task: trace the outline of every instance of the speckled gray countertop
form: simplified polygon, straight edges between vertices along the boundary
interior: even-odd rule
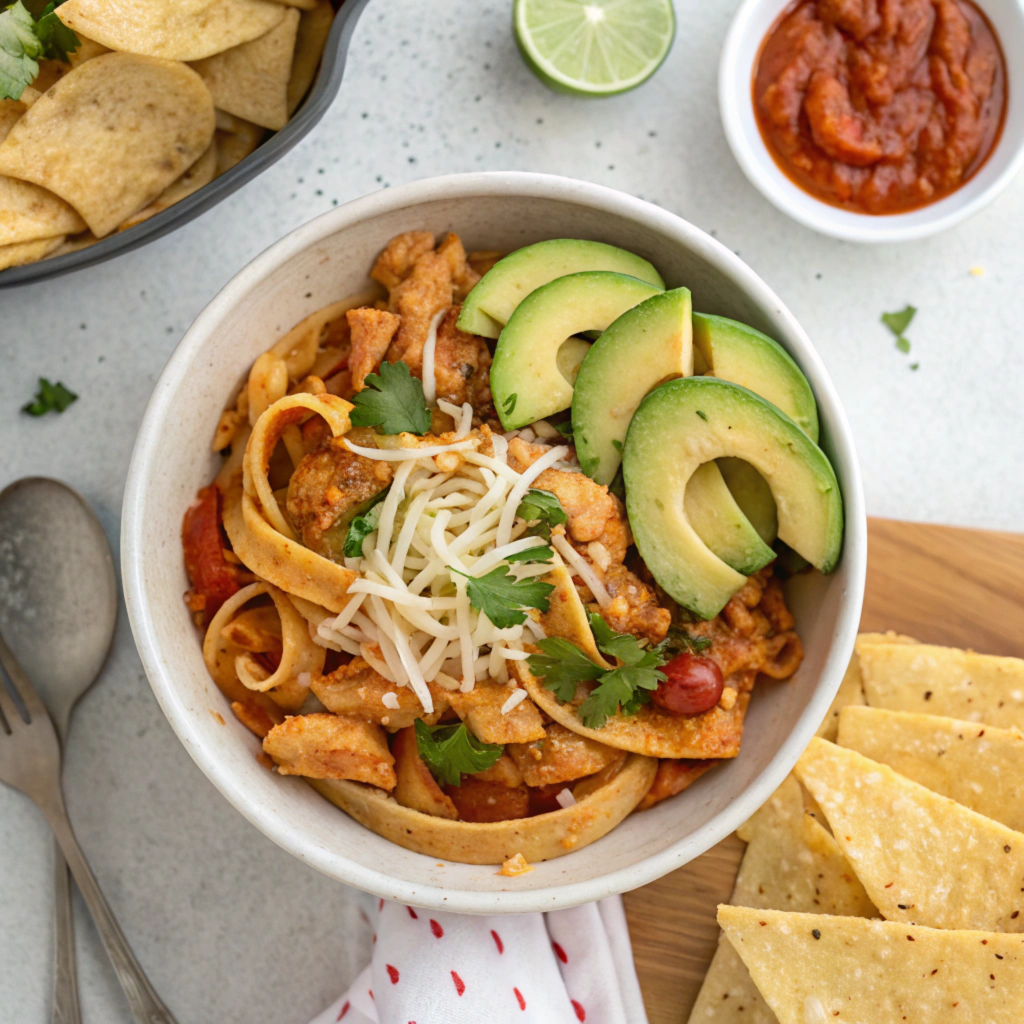
[[[871,514],[1003,529],[1024,527],[1024,350],[1021,346],[1024,178],[975,219],[937,238],[900,246],[860,247],[820,237],[780,215],[747,183],[727,148],[717,114],[716,64],[736,0],[677,0],[678,34],[672,54],[653,80],[633,93],[596,103],[547,92],[523,65],[512,41],[509,0],[374,0],[357,29],[346,78],[333,109],[309,138],[270,171],[182,230],[134,254],[63,279],[0,294],[0,486],[28,473],[57,476],[79,489],[98,511],[116,552],[122,490],[137,426],[160,370],[191,320],[238,269],[283,234],[329,207],[386,186],[438,174],[483,169],[529,169],[579,177],[621,189],[681,214],[736,250],[788,304],[818,346],[853,422]],[[150,693],[122,613],[111,661],[73,720],[65,779],[68,803],[82,845],[139,958],[180,1022],[304,1024],[338,994],[370,954],[354,893],[287,856],[240,817],[204,778],[172,733]],[[42,819],[26,799],[0,786],[0,1024],[43,1024],[48,1021],[51,978],[51,847]],[[81,904],[77,916],[85,1020],[94,1024],[128,1021],[121,995]],[[41,375],[61,380],[82,397],[65,414],[36,420],[18,413]],[[898,352],[878,316],[910,303],[918,307],[909,357]]]

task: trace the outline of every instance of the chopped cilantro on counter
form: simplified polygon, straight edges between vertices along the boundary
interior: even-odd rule
[[[49,412],[61,413],[79,397],[69,390],[60,382],[53,384],[45,378],[39,378],[39,389],[33,401],[23,406],[22,411],[33,416],[41,416]]]
[[[353,396],[352,401],[356,407],[350,417],[352,425],[376,427],[384,434],[412,433],[421,436],[429,432],[431,425],[431,414],[426,404],[421,381],[413,376],[407,364],[400,362],[392,364],[385,361],[381,365],[380,374],[371,374],[366,377],[367,387]]]
[[[552,527],[567,523],[567,515],[556,495],[548,491],[537,489],[530,489],[525,493],[515,516],[535,525],[528,530],[529,534],[549,539]]]
[[[503,745],[483,743],[470,732],[464,723],[429,726],[421,719],[416,719],[415,726],[417,746],[421,758],[439,782],[459,786],[462,774],[476,774],[493,766],[501,756],[504,749]]]
[[[917,311],[915,307],[907,305],[902,311],[882,314],[881,320],[896,337],[896,346],[898,350],[905,354],[910,352],[911,342],[904,336],[912,321]]]
[[[496,628],[503,629],[524,623],[527,617],[522,608],[536,608],[545,613],[549,608],[549,597],[555,586],[532,579],[517,580],[506,566],[499,566],[480,577],[474,577],[453,568],[449,571],[468,578],[467,591],[471,604],[485,615]]]

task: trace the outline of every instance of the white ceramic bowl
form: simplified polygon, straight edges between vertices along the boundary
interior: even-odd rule
[[[291,233],[244,268],[204,310],[181,341],[155,388],[135,446],[123,504],[122,570],[130,619],[146,673],[173,728],[204,772],[236,808],[278,844],[328,875],[386,898],[458,912],[522,912],[570,906],[637,887],[681,866],[726,836],[763,803],[787,774],[827,710],[851,653],[861,608],[866,558],[866,529],[861,483],[849,426],[828,376],[802,328],[765,284],[730,251],[698,229],[663,210],[601,186],[530,173],[477,173],[431,179],[379,192],[337,208]],[[741,756],[706,776],[684,794],[629,818],[600,841],[515,879],[498,876],[494,867],[446,863],[399,848],[356,823],[298,779],[275,776],[257,763],[258,741],[233,717],[203,664],[198,634],[181,599],[187,585],[180,545],[180,521],[197,490],[211,480],[219,461],[208,448],[218,417],[256,357],[292,325],[325,304],[367,287],[367,270],[389,237],[413,228],[460,232],[468,247],[509,250],[549,237],[582,237],[614,243],[654,261],[670,286],[689,285],[697,308],[749,322],[780,340],[806,373],[818,398],[823,440],[844,492],[847,524],[842,562],[831,577],[809,574],[792,583],[789,594],[807,656],[793,681],[759,686],[751,704]],[[209,709],[219,710],[228,724],[219,724]]]
[[[960,189],[933,204],[902,214],[877,216],[855,213],[827,204],[803,191],[780,170],[764,143],[755,120],[752,85],[754,67],[762,41],[791,0],[744,0],[733,19],[721,57],[719,71],[719,100],[722,123],[732,152],[751,183],[776,207],[799,222],[826,235],[854,242],[894,242],[924,238],[957,224],[995,199],[1010,182],[1024,161],[1024,4],[1019,0],[980,0],[980,4],[1000,39],[1006,64],[1008,89],[1006,115],[1001,137],[980,170]]]

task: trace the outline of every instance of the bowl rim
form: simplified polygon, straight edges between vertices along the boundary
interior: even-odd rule
[[[756,811],[783,781],[823,720],[842,678],[858,629],[866,574],[867,532],[862,483],[851,430],[837,393],[806,333],[765,283],[728,248],[673,213],[607,187],[558,176],[529,172],[477,172],[424,179],[373,193],[330,210],[284,236],[235,275],[197,317],[176,348],[158,380],[140,426],[127,477],[122,510],[121,563],[128,617],[146,675],[168,722],[202,771],[238,811],[281,847],[327,875],[375,895],[426,908],[466,913],[529,912],[569,907],[641,886],[687,863],[730,834]],[[158,471],[153,452],[165,422],[174,422],[173,393],[191,370],[207,338],[250,290],[292,257],[345,228],[383,214],[439,200],[510,196],[559,200],[623,216],[690,248],[765,308],[770,307],[783,318],[816,394],[831,412],[836,426],[830,439],[838,464],[845,470],[844,501],[847,523],[844,550],[848,576],[821,678],[807,705],[763,772],[724,809],[697,830],[656,854],[597,878],[553,884],[544,888],[496,893],[406,881],[317,846],[263,809],[202,741],[194,724],[197,720],[175,685],[174,674],[160,654],[152,611],[144,600],[143,512],[148,482]]]
[[[752,110],[753,99],[750,84],[753,68],[741,66],[741,52],[749,41],[754,13],[763,7],[779,5],[779,15],[793,0],[743,0],[731,21],[719,61],[718,82],[719,112],[726,138],[734,157],[750,183],[776,208],[799,223],[818,232],[841,240],[862,243],[880,243],[919,240],[931,236],[961,223],[995,200],[1008,186],[1024,163],[1024,133],[1015,144],[1016,148],[999,174],[967,201],[944,209],[945,204],[957,195],[958,190],[932,204],[905,213],[881,216],[855,213],[827,203],[791,182],[780,169],[777,175],[766,171],[755,155],[766,153],[776,166],[756,126],[752,134],[740,111]],[[1002,147],[1011,145],[1004,127],[996,144],[977,173],[981,173]],[[1014,0],[1006,8],[1008,16],[1016,17],[1024,31],[1024,5]],[[1007,114],[1016,94],[1016,78],[1007,73]],[[1008,72],[1010,60],[1000,35]],[[900,218],[915,217],[911,224]]]
[[[62,256],[45,259],[0,271],[0,289],[43,281],[107,261],[156,240],[184,225],[218,204],[282,158],[316,126],[336,98],[343,78],[349,48],[356,25],[370,0],[343,0],[336,11],[316,76],[304,100],[283,128],[271,134],[254,151],[235,166],[171,207],[124,231],[112,233],[94,244]]]

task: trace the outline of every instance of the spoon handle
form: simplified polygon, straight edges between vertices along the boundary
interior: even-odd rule
[[[38,801],[48,820],[96,925],[128,1002],[134,1024],[175,1024],[174,1018],[160,1000],[133,954],[91,871],[74,835],[59,789],[50,794],[48,799]]]
[[[71,889],[68,865],[59,844],[55,841],[54,848],[55,911],[55,963],[52,1024],[81,1024],[81,1013],[79,999],[71,898]]]

